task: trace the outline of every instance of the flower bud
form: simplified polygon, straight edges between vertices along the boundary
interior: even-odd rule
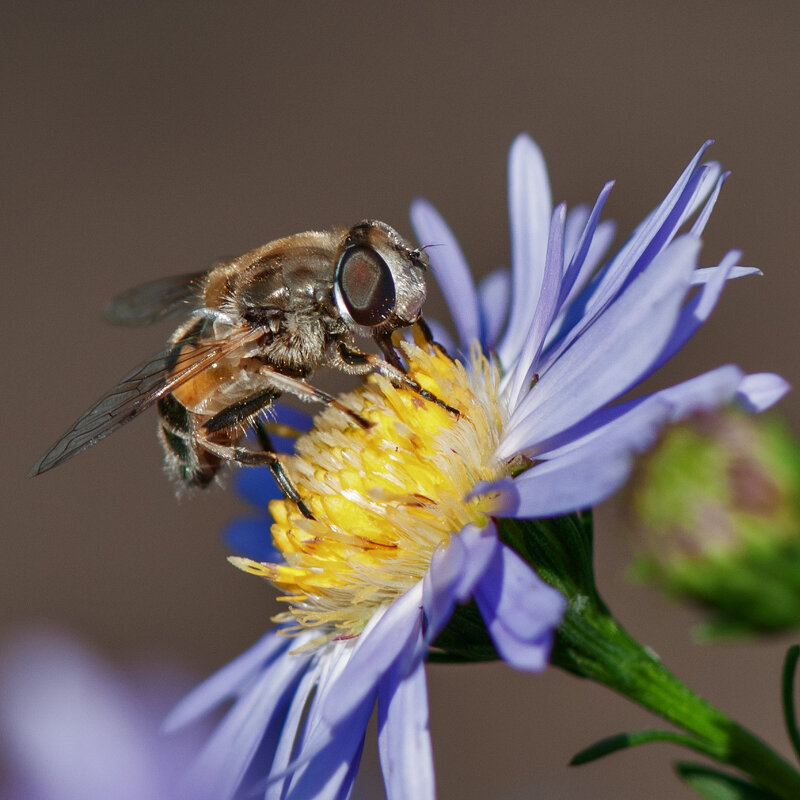
[[[711,620],[697,631],[703,637],[732,636],[800,627],[800,446],[780,420],[751,417],[730,409],[696,414],[684,422],[669,428],[637,467],[626,498],[632,528],[640,551],[633,568],[636,577],[654,583],[674,597],[693,600],[711,610]]]

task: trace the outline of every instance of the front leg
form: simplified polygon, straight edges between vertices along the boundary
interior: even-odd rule
[[[391,334],[384,332],[379,333],[375,332],[373,336],[374,340],[383,354],[385,360],[399,371],[406,372],[396,348],[392,341]]]
[[[384,376],[396,387],[409,389],[427,400],[436,404],[455,416],[459,418],[460,412],[440,399],[413,380],[401,369],[374,354],[366,353],[350,347],[345,342],[338,342],[338,349],[339,355],[344,364],[359,372],[375,372]]]
[[[406,371],[396,346],[393,340],[393,335],[385,332],[376,333],[372,335],[386,361],[396,368],[404,372]],[[444,356],[450,357],[445,348],[434,339],[432,331],[422,317],[419,317],[412,327],[412,332],[416,343],[420,346],[427,345],[436,349]],[[394,335],[399,336],[401,331],[395,330]]]
[[[417,339],[417,330],[425,343],[438,350],[441,354],[450,358],[449,354],[442,344],[436,341],[430,328],[423,318],[419,317],[414,325],[412,329],[415,339]]]

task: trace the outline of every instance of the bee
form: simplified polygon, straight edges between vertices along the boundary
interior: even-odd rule
[[[430,334],[421,317],[429,259],[423,250],[412,247],[386,223],[367,219],[351,228],[338,227],[322,232],[310,231],[278,239],[232,260],[217,262],[209,270],[150,282],[122,294],[108,308],[105,315],[116,324],[145,325],[189,311],[189,316],[175,331],[164,350],[125,376],[116,386],[87,410],[32,468],[30,475],[41,474],[92,446],[155,404],[159,415],[159,437],[164,450],[166,470],[184,487],[206,487],[225,463],[268,466],[282,491],[308,517],[312,517],[275,453],[263,415],[283,392],[337,407],[363,427],[370,427],[365,419],[307,381],[318,367],[329,366],[351,374],[381,373],[396,386],[406,388],[458,416],[458,412],[409,378],[391,338],[394,331],[417,323],[430,341]],[[361,351],[354,344],[355,336],[371,337],[382,355]],[[249,429],[255,429],[261,451],[240,444]]]

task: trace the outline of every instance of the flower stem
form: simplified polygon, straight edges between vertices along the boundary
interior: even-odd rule
[[[569,610],[557,634],[552,661],[554,665],[607,686],[647,709],[656,713],[698,737],[697,748],[720,763],[735,767],[748,775],[761,786],[788,800],[800,798],[800,774],[762,741],[693,692],[666,668],[655,655],[632,638],[608,615],[583,605],[584,597],[571,598]]]
[[[591,514],[583,514],[551,520],[529,521],[502,520],[501,537],[536,568],[541,577],[562,591],[568,599],[568,610],[556,634],[552,658],[552,664],[573,674],[599,682],[696,736],[694,747],[720,763],[731,766],[750,776],[757,784],[786,800],[796,800],[800,795],[800,773],[761,740],[693,692],[664,666],[655,654],[631,637],[613,618],[596,590],[591,567],[592,541]]]

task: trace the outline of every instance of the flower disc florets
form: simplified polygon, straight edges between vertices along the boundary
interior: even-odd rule
[[[286,469],[315,519],[304,518],[293,503],[282,499],[271,502],[273,542],[285,557],[285,563],[261,563],[242,558],[232,559],[237,566],[271,580],[284,594],[289,610],[275,617],[277,622],[295,621],[287,633],[320,626],[324,631],[321,641],[359,634],[375,610],[392,602],[424,577],[436,549],[470,522],[482,528],[493,509],[493,494],[470,495],[478,483],[494,481],[508,474],[507,466],[494,456],[505,420],[497,400],[498,372],[476,346],[469,371],[435,346],[419,346],[403,342],[400,346],[409,364],[409,377],[460,412],[457,416],[407,388],[399,388],[377,374],[339,400],[372,424],[368,429],[357,426],[349,416],[331,407],[316,417],[314,429],[297,441],[296,455],[286,459]]]

